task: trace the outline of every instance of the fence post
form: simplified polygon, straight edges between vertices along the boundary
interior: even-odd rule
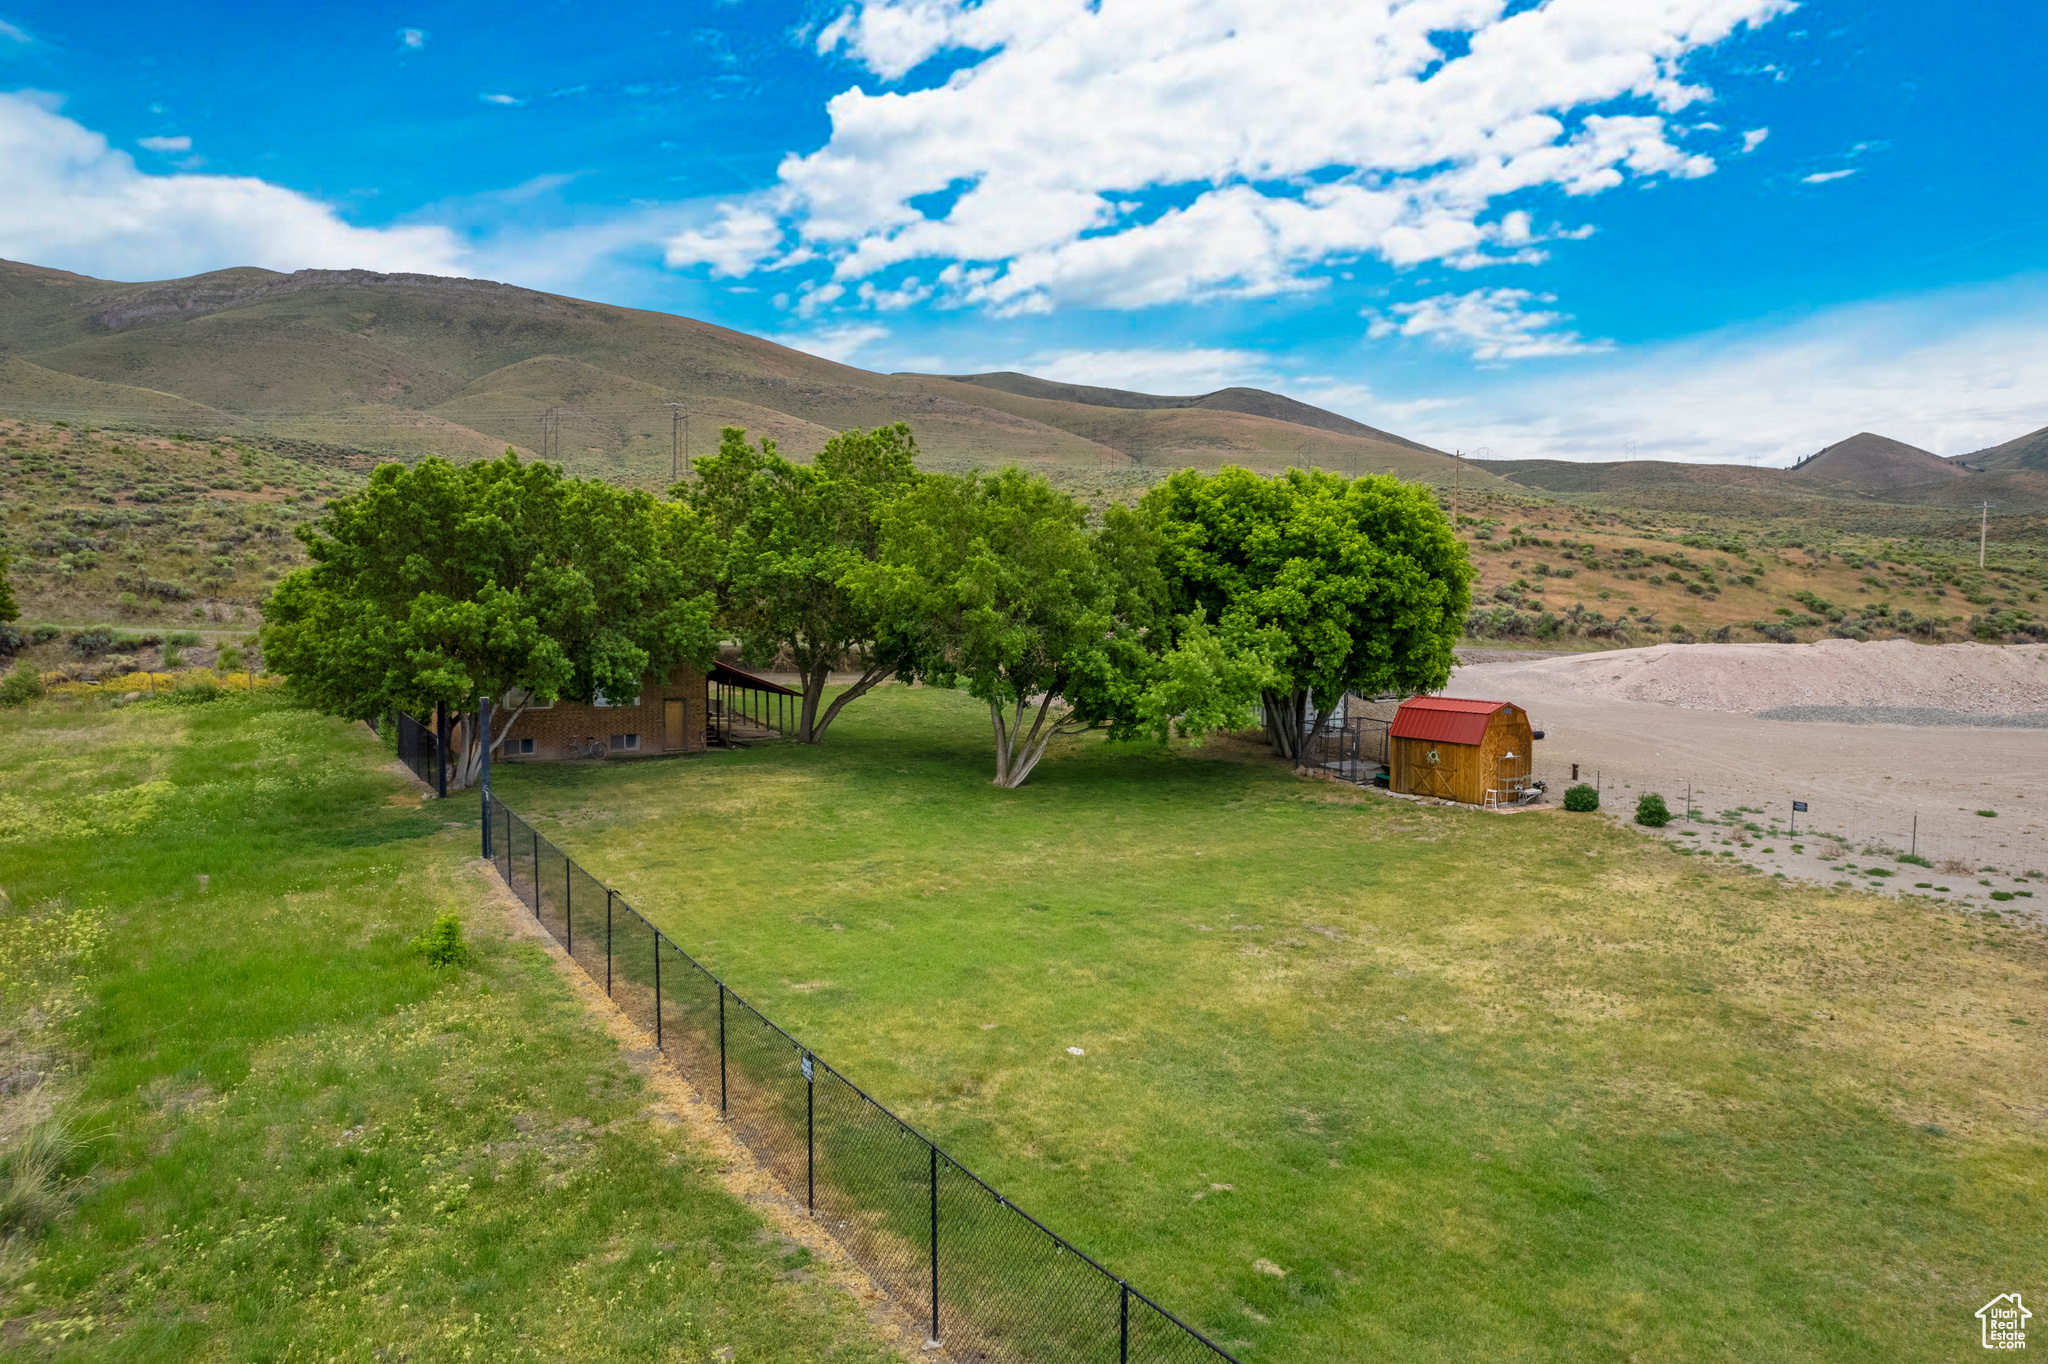
[[[726,1032],[726,988],[720,980],[719,985],[719,1052],[720,1100],[721,1120],[727,1115]]]
[[[1130,1291],[1127,1283],[1120,1282],[1120,1341],[1119,1364],[1128,1364],[1129,1356],[1129,1309]]]
[[[661,1050],[663,1045],[660,961],[660,933],[650,925],[653,936],[655,1011],[656,1015],[657,1051]]]
[[[484,741],[488,733],[490,707],[488,697],[479,697],[478,729],[481,752],[480,782],[481,790],[481,806],[483,814],[482,855],[486,860],[494,860],[492,831],[490,773],[488,744]]]
[[[533,882],[535,889],[534,911],[537,921],[541,914],[541,891],[539,845],[539,838],[537,830],[532,830],[533,859]]]
[[[564,854],[565,869],[564,902],[566,941],[566,950],[573,959],[573,864]]]
[[[612,911],[614,892],[608,887],[606,893],[606,930],[605,934],[606,954],[606,990],[608,998],[611,997],[613,984],[612,975]]]
[[[929,1173],[930,1247],[930,1282],[931,1304],[930,1336],[926,1346],[936,1348],[941,1342],[939,1331],[939,1288],[938,1153],[935,1145],[931,1145]]]
[[[448,730],[447,702],[441,701],[436,704],[437,774],[437,796],[442,799],[447,798]]]
[[[807,1210],[815,1215],[815,1177],[814,1111],[814,1095],[815,1087],[813,1058],[807,1054],[802,1059],[802,1067],[807,1087],[806,1136],[807,1150]]]

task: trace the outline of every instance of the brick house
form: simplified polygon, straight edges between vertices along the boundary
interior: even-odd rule
[[[493,756],[493,761],[544,760],[651,753],[688,753],[788,731],[802,694],[720,661],[707,673],[687,664],[678,665],[665,680],[649,673],[635,697],[586,703],[563,700],[527,708],[514,722]]]

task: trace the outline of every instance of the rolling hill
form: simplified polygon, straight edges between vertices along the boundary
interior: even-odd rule
[[[1810,484],[1835,484],[1861,492],[1891,491],[1966,476],[1968,471],[1926,450],[1865,431],[1830,446],[1794,465],[1787,473],[1790,480]]]
[[[2017,470],[2048,471],[2048,426],[2004,443],[1958,457],[1953,462],[1973,472],[2007,472]]]
[[[739,425],[804,459],[840,428],[909,421],[929,466],[963,468],[1012,462],[1106,473],[1234,463],[1270,469],[1301,463],[1450,483],[1453,460],[1419,443],[1273,393],[1239,387],[1186,399],[1055,384],[1021,375],[876,374],[690,318],[588,302],[488,281],[362,271],[232,269],[168,282],[122,283],[0,261],[0,410],[23,417],[151,424],[346,446],[408,458],[434,453],[467,459],[511,445],[587,472],[656,487],[668,480],[674,443],[707,450],[722,426]],[[1468,469],[1465,481],[1484,487],[1491,477]]]

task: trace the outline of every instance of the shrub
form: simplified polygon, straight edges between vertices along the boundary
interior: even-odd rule
[[[1593,785],[1583,783],[1569,787],[1564,796],[1564,809],[1571,812],[1592,812],[1599,808],[1599,792]]]
[[[1991,891],[1990,898],[1995,901],[2003,902],[2010,901],[2017,897],[2012,893],[2004,891]]]
[[[224,694],[210,675],[201,674],[181,681],[166,699],[176,704],[194,705],[212,703]]]
[[[175,670],[181,668],[184,663],[183,652],[180,646],[171,642],[163,647],[161,655],[161,667],[165,670]]]
[[[215,667],[220,672],[239,672],[243,666],[242,650],[231,644],[226,644],[219,649]]]
[[[202,638],[197,631],[184,630],[170,632],[165,641],[172,645],[187,647],[196,647],[202,643]]]
[[[13,706],[44,696],[45,691],[39,672],[23,660],[0,683],[0,705]]]
[[[1634,818],[1636,823],[1647,827],[1660,828],[1668,825],[1672,818],[1671,812],[1661,794],[1647,793],[1639,798]]]
[[[471,950],[463,939],[461,918],[453,911],[445,911],[435,919],[428,931],[414,941],[414,945],[422,954],[429,964],[436,966],[459,966],[467,963],[471,956]]]
[[[1933,863],[1928,859],[1911,853],[1897,855],[1896,861],[1920,866],[1926,868],[1932,869]]]
[[[72,636],[69,645],[71,651],[81,657],[94,657],[111,651],[117,642],[115,634],[110,628],[102,626],[82,630]]]
[[[1998,813],[1994,810],[1986,809],[1975,810],[1975,814],[1981,817],[1992,818],[1996,818]]]

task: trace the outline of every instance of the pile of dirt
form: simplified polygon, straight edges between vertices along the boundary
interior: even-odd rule
[[[1574,700],[1643,702],[1689,709],[1753,714],[1788,707],[1921,707],[1969,716],[2026,715],[2048,711],[2048,646],[1920,645],[1901,640],[1869,643],[1828,639],[1810,644],[1667,645],[1487,667],[1488,681],[1507,695],[1510,688]]]

